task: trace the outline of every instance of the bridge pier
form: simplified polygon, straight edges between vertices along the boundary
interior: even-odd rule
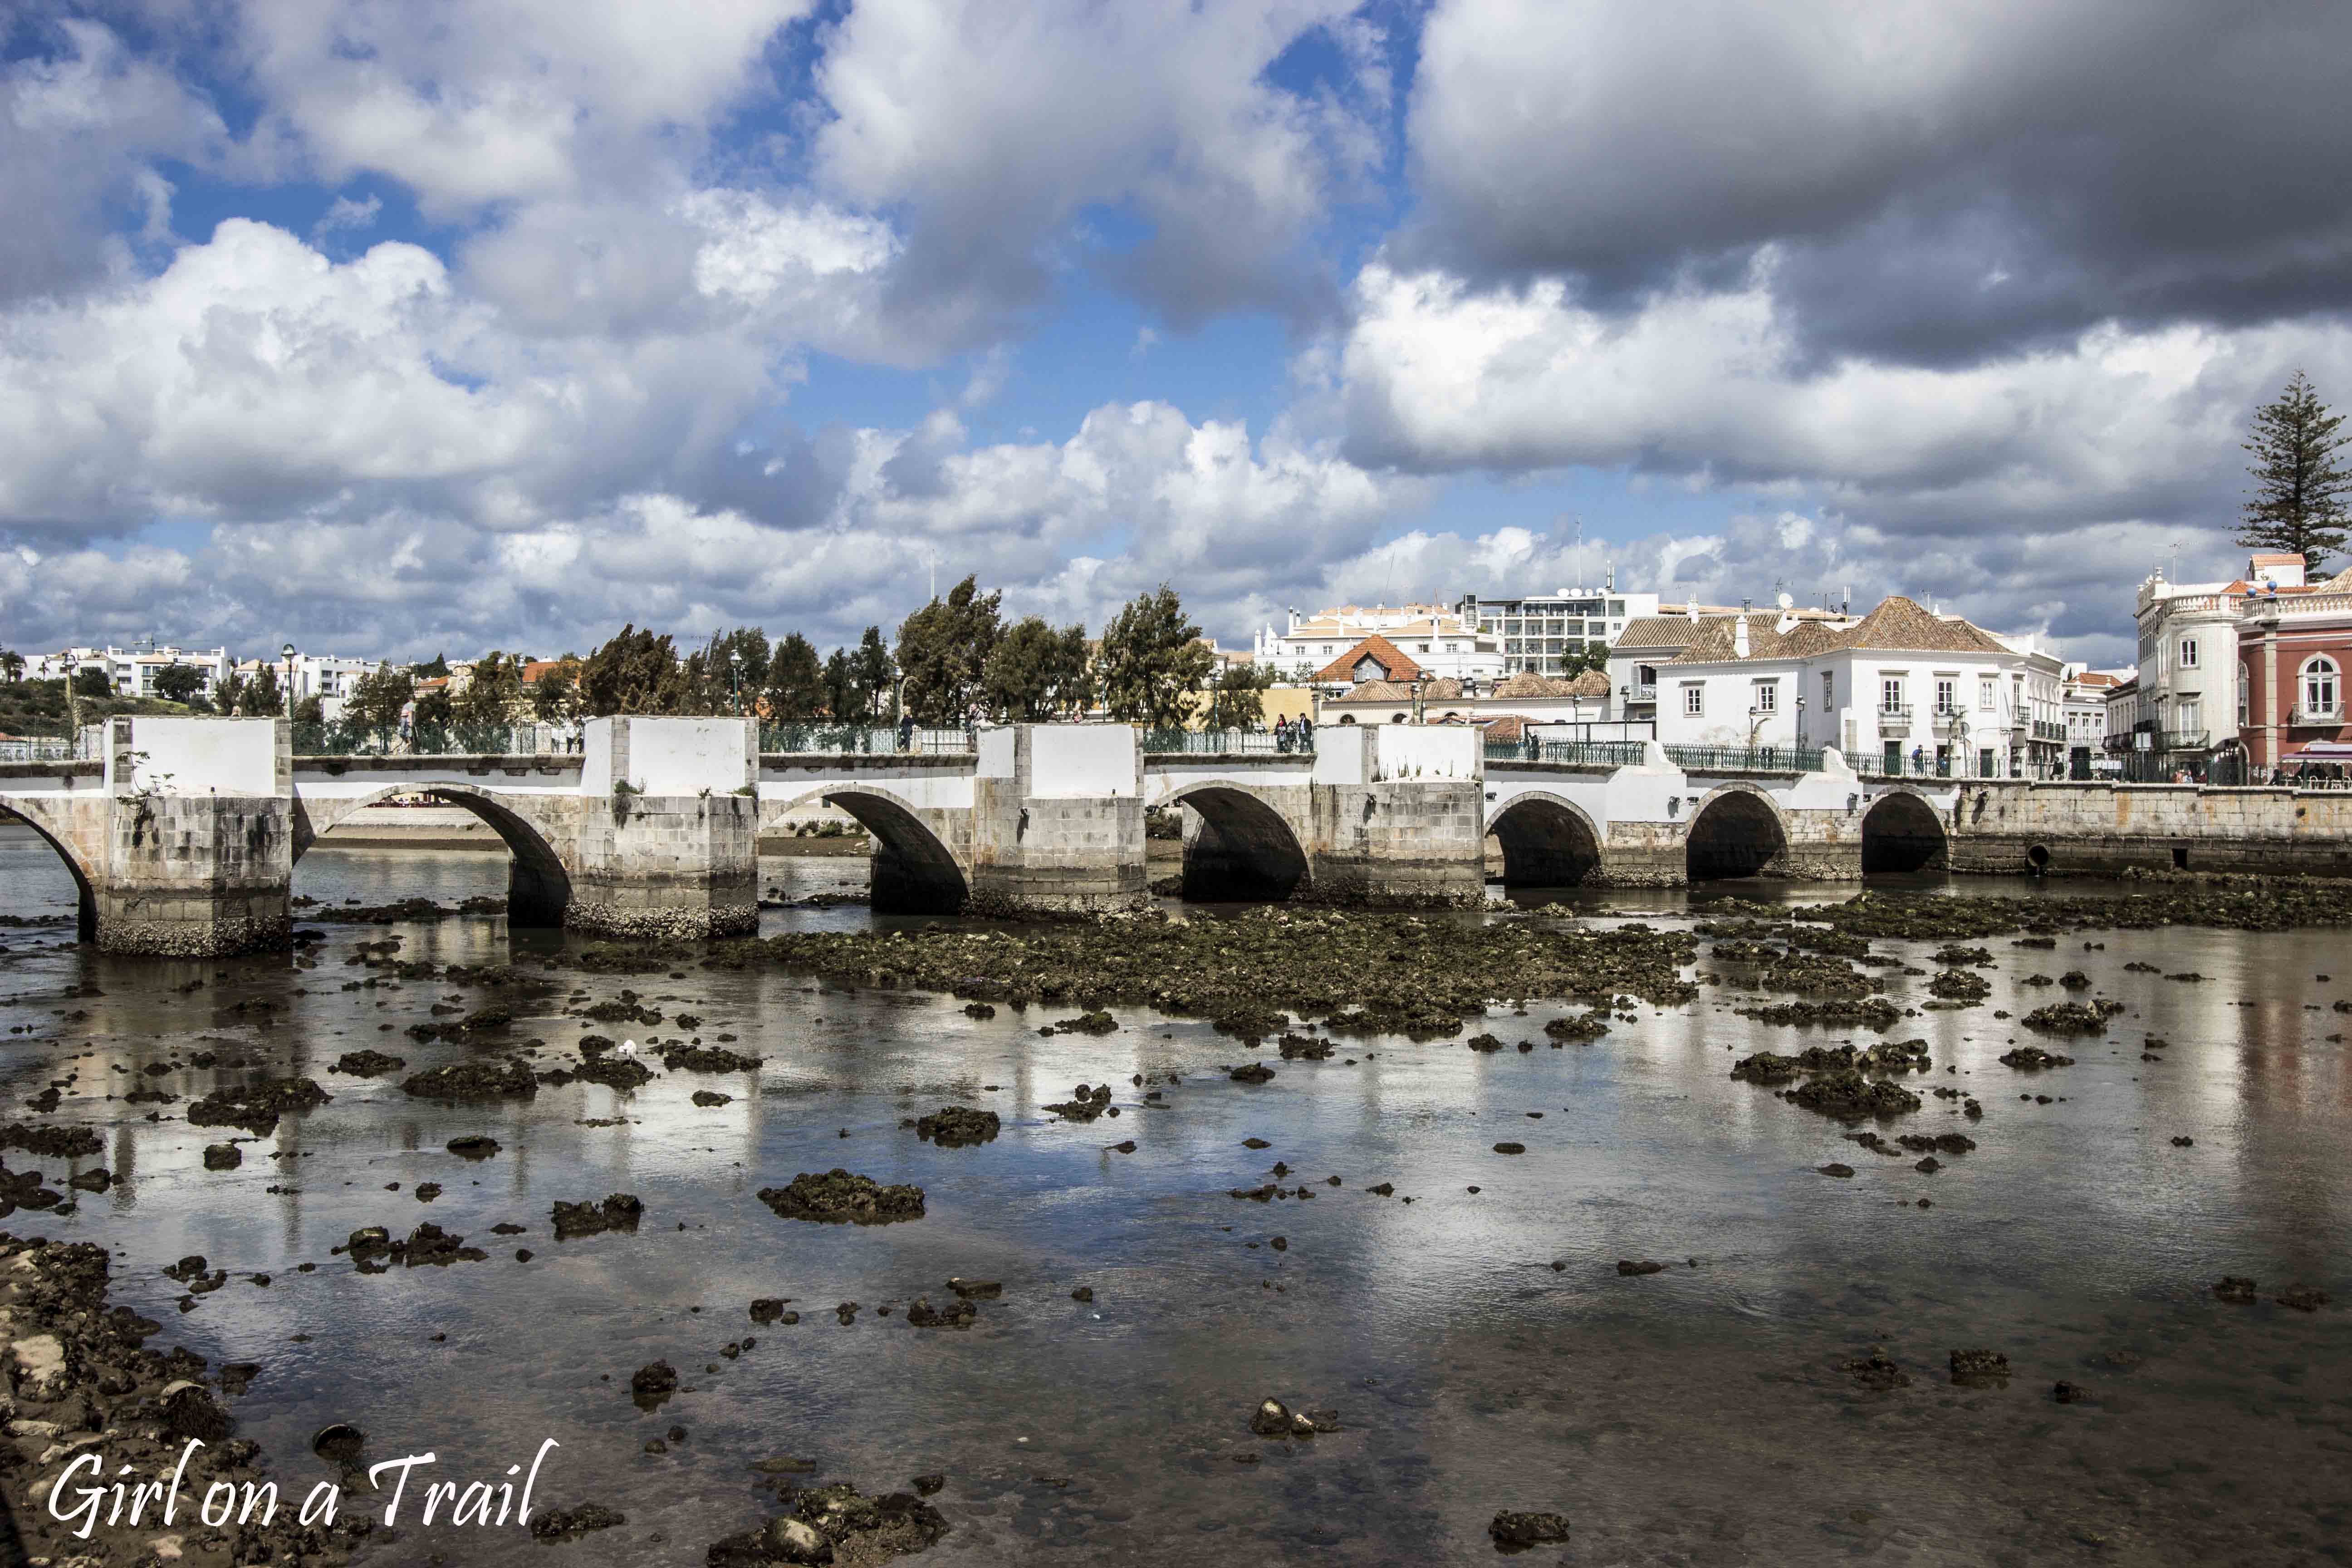
[[[1004,916],[1097,913],[1143,908],[1148,904],[1141,753],[1138,732],[1129,725],[1021,725],[981,734],[974,773],[968,911]]]
[[[580,791],[573,813],[564,926],[606,936],[696,939],[754,934],[757,929],[758,751],[756,720],[617,717],[591,721],[585,728]]]
[[[66,847],[90,889],[97,944],[107,952],[168,957],[214,957],[289,947],[291,938],[292,809],[289,726],[283,721],[226,725],[199,720],[117,717],[108,721],[102,793],[59,804],[73,842]]]
[[[1318,728],[1310,795],[1310,874],[1301,895],[1314,902],[1392,908],[1484,906],[1485,893],[1484,740],[1482,732],[1466,727],[1328,726]]]

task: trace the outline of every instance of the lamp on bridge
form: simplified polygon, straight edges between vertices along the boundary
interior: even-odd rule
[[[736,712],[740,718],[743,710],[740,685],[742,660],[740,649],[730,652],[729,658]]]
[[[1423,698],[1424,677],[1417,673],[1410,683],[1412,703],[1412,721],[1416,724],[1422,723],[1423,719]]]
[[[287,676],[285,698],[288,716],[290,721],[295,711],[294,665],[297,651],[295,646],[289,641],[284,644],[281,652],[286,665]]]

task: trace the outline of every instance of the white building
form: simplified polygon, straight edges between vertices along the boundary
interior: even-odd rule
[[[1487,682],[1505,674],[1500,639],[1434,604],[1395,606],[1336,605],[1306,616],[1290,610],[1286,629],[1263,628],[1255,640],[1254,661],[1302,682],[1369,637],[1381,637],[1407,656],[1431,678]]]
[[[341,717],[344,701],[352,695],[357,680],[378,668],[378,661],[342,656],[324,656],[297,652],[290,664],[284,658],[240,661],[236,668],[247,681],[256,678],[266,664],[271,670],[283,696],[291,686],[290,704],[298,704],[314,696],[320,698],[324,716],[331,721]]]
[[[2045,723],[2056,724],[2056,660],[2050,659],[2048,691],[2038,699],[2036,658],[1959,617],[1935,615],[1908,598],[1892,595],[1851,626],[1800,618],[1790,611],[1701,619],[1701,636],[1655,668],[1659,739],[1671,746],[1837,748],[1855,768],[1867,772],[1998,777],[2031,775],[2056,745],[2049,736],[2038,749],[2033,727],[2038,701],[2047,701]]]
[[[2300,553],[2256,553],[2249,556],[2244,576],[2226,583],[2179,584],[2153,574],[2139,586],[2136,607],[2138,641],[2131,724],[2120,730],[2111,723],[2107,744],[2133,778],[2164,779],[2184,772],[2203,778],[2218,752],[2240,751],[2241,708],[2239,641],[2241,619],[2298,599],[2352,588],[2352,572],[2318,585],[2306,582],[2306,561]]]
[[[2069,664],[2064,668],[2062,705],[2069,768],[2074,777],[2086,777],[2105,770],[2099,764],[2105,759],[2109,698],[2133,673],[2095,670],[2078,664]]]
[[[1654,593],[1617,592],[1612,584],[1600,589],[1563,588],[1553,593],[1512,596],[1467,595],[1454,606],[1459,620],[1498,640],[1503,673],[1566,674],[1568,661],[1590,646],[1612,647],[1630,623],[1660,614],[1660,596]]]
[[[157,698],[155,680],[163,670],[178,665],[194,668],[202,679],[201,693],[207,696],[233,666],[225,648],[187,651],[173,646],[121,648],[110,646],[103,648],[76,647],[28,658],[26,670],[26,679],[56,679],[87,669],[97,669],[106,676],[110,689],[119,697]]]

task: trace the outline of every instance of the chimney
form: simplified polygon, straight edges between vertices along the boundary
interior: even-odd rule
[[[1749,624],[1747,616],[1744,613],[1735,620],[1734,632],[1734,648],[1735,658],[1745,660],[1750,656]]]

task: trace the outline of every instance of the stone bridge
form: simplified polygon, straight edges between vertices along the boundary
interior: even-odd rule
[[[1287,899],[1374,906],[1459,906],[1484,900],[1490,837],[1507,886],[1656,886],[1759,874],[1836,882],[1875,871],[2089,869],[2161,865],[2352,872],[2352,792],[1877,779],[1857,775],[1832,751],[1817,773],[1710,773],[1676,767],[1656,745],[1622,767],[1487,760],[1477,731],[1404,725],[1323,727],[1312,753],[1145,754],[1136,731],[1122,725],[1023,725],[983,732],[967,754],[760,754],[752,722],[719,719],[617,718],[590,721],[579,754],[526,756],[295,757],[283,721],[114,718],[100,763],[0,764],[0,811],[27,822],[60,853],[79,885],[83,936],[113,952],[205,955],[279,946],[290,939],[290,879],[299,857],[356,811],[394,795],[427,795],[475,812],[510,849],[509,922],[627,936],[724,936],[754,931],[761,828],[814,800],[845,809],[873,834],[873,904],[882,911],[1033,914],[1130,909],[1146,899],[1145,812],[1184,806],[1184,895],[1201,900]]]

